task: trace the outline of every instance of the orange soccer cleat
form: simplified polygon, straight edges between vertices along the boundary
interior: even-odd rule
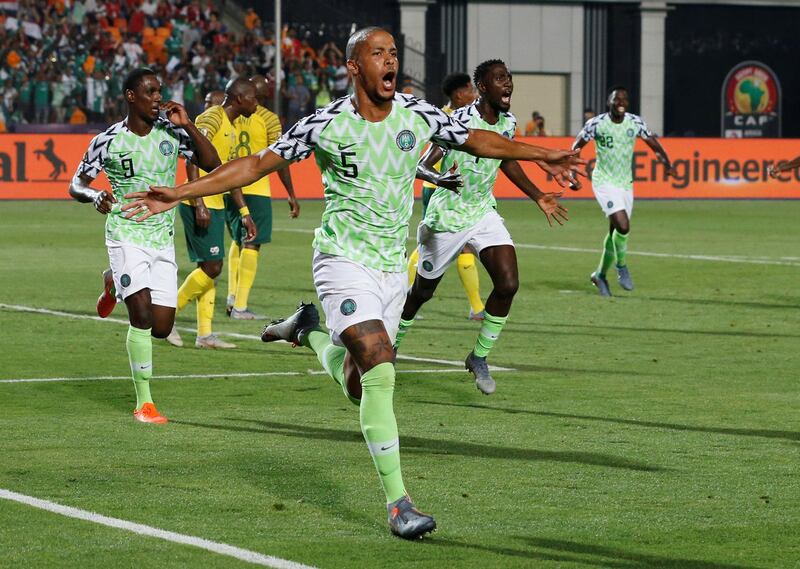
[[[154,404],[149,402],[143,404],[141,408],[133,411],[134,418],[138,421],[146,423],[152,423],[161,424],[169,422],[167,418],[159,414]]]
[[[113,311],[116,305],[116,300],[114,290],[114,286],[111,269],[106,269],[103,273],[103,277],[104,289],[97,301],[96,308],[98,316],[105,318],[109,316]]]

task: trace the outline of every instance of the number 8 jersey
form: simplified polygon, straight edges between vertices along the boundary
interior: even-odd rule
[[[635,141],[638,136],[645,138],[651,137],[652,133],[640,117],[631,113],[625,113],[622,123],[615,123],[608,113],[603,113],[589,120],[577,136],[586,141],[595,140],[596,154],[596,164],[592,173],[592,186],[602,185],[631,191],[633,182],[632,164]]]
[[[103,170],[108,178],[116,201],[106,220],[106,239],[157,249],[164,249],[173,245],[175,209],[155,215],[141,223],[125,218],[120,206],[129,201],[122,197],[127,193],[148,190],[150,185],[165,186],[174,186],[179,154],[190,160],[195,152],[187,133],[166,119],[158,117],[147,136],[139,136],[129,130],[124,121],[116,123],[93,139],[78,167],[76,175],[85,175],[94,180]]]
[[[369,122],[358,114],[349,97],[341,98],[298,122],[269,149],[287,160],[305,159],[313,152],[322,175],[325,203],[321,226],[315,232],[314,247],[320,252],[344,257],[368,267],[387,272],[402,272],[406,270],[406,243],[413,204],[413,184],[420,155],[429,140],[447,148],[460,146],[466,142],[469,132],[466,126],[429,103],[410,95],[395,93],[391,113],[381,122]]]

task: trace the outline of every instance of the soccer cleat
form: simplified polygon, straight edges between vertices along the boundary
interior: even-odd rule
[[[485,310],[481,310],[481,311],[477,313],[470,309],[468,318],[469,320],[478,321],[483,321],[485,318]]]
[[[436,523],[433,517],[423,513],[416,509],[409,496],[404,496],[396,501],[387,505],[388,517],[388,522],[392,533],[400,538],[411,540],[420,538],[425,534],[436,530]]]
[[[264,320],[267,318],[264,316],[256,313],[247,309],[239,310],[233,307],[228,315],[233,319],[240,320]]]
[[[599,294],[603,297],[611,297],[612,295],[607,279],[603,276],[599,275],[597,272],[593,272],[590,276],[590,280],[594,286],[598,289]]]
[[[235,344],[226,342],[220,339],[217,335],[213,333],[205,336],[197,336],[195,343],[195,347],[199,348],[216,349],[232,349],[237,347]]]
[[[635,288],[627,265],[624,266],[617,266],[618,277],[618,281],[620,285],[623,289],[627,291],[631,291]]]
[[[165,339],[168,343],[176,347],[183,347],[184,343],[175,325],[174,324],[169,334]]]
[[[494,393],[496,389],[496,383],[490,374],[488,364],[485,357],[477,357],[474,352],[470,352],[465,361],[465,368],[474,375],[476,386],[480,391],[487,395]]]
[[[116,301],[113,280],[112,271],[110,268],[105,270],[102,274],[104,288],[96,303],[96,310],[99,317],[104,318],[108,317],[113,311],[116,305]]]
[[[168,422],[168,419],[160,414],[153,403],[143,403],[141,408],[133,412],[135,420],[145,423],[163,424]]]
[[[226,313],[230,318],[232,312],[235,301],[235,296],[233,295],[229,295],[227,296],[226,305]]]
[[[319,325],[319,315],[316,307],[313,303],[306,304],[301,302],[294,314],[284,319],[275,320],[265,326],[262,331],[261,336],[262,341],[267,342],[282,340],[289,342],[296,346],[300,344],[301,336]]]

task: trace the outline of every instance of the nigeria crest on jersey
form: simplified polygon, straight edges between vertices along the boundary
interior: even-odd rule
[[[402,151],[406,152],[411,151],[414,147],[416,143],[416,137],[412,131],[408,130],[403,130],[397,135],[396,140],[397,145]]]

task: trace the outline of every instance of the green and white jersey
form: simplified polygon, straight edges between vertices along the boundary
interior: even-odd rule
[[[401,272],[406,270],[406,243],[413,204],[413,183],[421,151],[430,140],[446,148],[459,146],[467,142],[468,128],[428,102],[396,92],[390,114],[383,121],[375,123],[366,120],[357,113],[349,97],[340,98],[297,123],[268,148],[288,161],[307,158],[313,152],[322,175],[325,203],[321,226],[315,232],[314,247],[322,253],[341,256],[371,268],[387,272]]]
[[[129,192],[147,191],[150,185],[165,186],[174,186],[179,155],[191,160],[195,150],[187,133],[166,119],[159,117],[148,134],[142,137],[130,131],[124,121],[116,123],[92,140],[77,170],[76,175],[86,175],[94,180],[104,170],[108,178],[116,201],[106,219],[106,238],[149,248],[164,249],[173,245],[175,209],[154,215],[141,223],[125,218],[121,206],[131,200],[125,200],[123,196]]]
[[[500,165],[502,161],[498,159],[479,158],[461,151],[453,150],[445,153],[440,170],[445,173],[456,161],[464,183],[459,195],[449,190],[440,188],[436,190],[429,201],[424,220],[425,225],[435,232],[457,232],[474,225],[496,206],[493,190]],[[468,128],[493,131],[510,139],[514,137],[516,129],[516,118],[509,112],[501,113],[496,124],[490,124],[483,120],[475,103],[459,109],[453,114],[453,118],[467,125]]]
[[[609,113],[604,113],[588,120],[577,137],[586,141],[595,140],[596,152],[596,164],[592,174],[592,185],[606,185],[622,189],[631,190],[633,183],[632,163],[634,146],[638,135],[645,139],[654,136],[641,117],[626,112],[621,123],[614,123]]]

